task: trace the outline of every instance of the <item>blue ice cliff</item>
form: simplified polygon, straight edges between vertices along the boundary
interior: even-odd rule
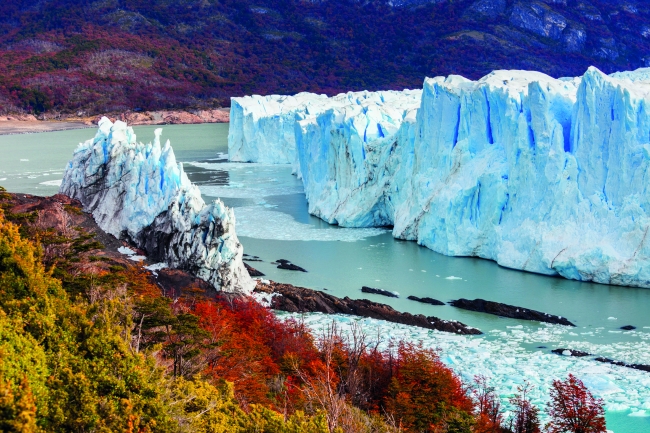
[[[209,283],[221,291],[250,293],[255,285],[242,263],[243,249],[236,236],[234,213],[219,200],[207,206],[201,197],[198,187],[191,183],[184,172],[182,165],[177,163],[169,141],[162,147],[160,143],[161,128],[156,130],[153,144],[137,143],[133,129],[120,121],[113,123],[102,117],[96,137],[79,145],[66,169],[60,192],[80,201],[87,212],[91,213],[101,229],[119,238],[130,241],[145,251],[151,260],[165,262],[171,267],[185,270]]]
[[[333,224],[350,227],[393,226],[394,237],[411,240],[445,255],[482,257],[511,268],[585,281],[650,288],[650,69],[606,75],[592,67],[582,77],[555,79],[538,72],[496,71],[476,82],[457,76],[426,78],[420,98],[413,104],[411,91],[386,101],[369,97],[365,103],[331,103],[321,96],[302,94],[302,103],[280,109],[279,97],[233,98],[233,107],[247,99],[248,113],[244,119],[232,116],[229,149],[237,147],[240,154],[254,148],[252,161],[292,162],[278,157],[278,147],[295,152],[295,172],[302,178],[309,205],[309,212]],[[259,124],[275,138],[272,146],[254,139],[262,130]],[[287,133],[293,115],[293,136]],[[239,139],[247,129],[249,141]]]
[[[319,95],[308,93],[300,93],[294,96],[280,96],[276,95],[264,96],[248,96],[241,98],[232,98],[229,135],[229,159],[234,162],[287,163],[297,163],[294,126],[297,121],[316,116],[333,108],[362,107],[398,104],[406,99],[419,103],[421,90],[399,92],[393,91],[369,92],[365,91],[340,94],[330,98],[325,95]]]

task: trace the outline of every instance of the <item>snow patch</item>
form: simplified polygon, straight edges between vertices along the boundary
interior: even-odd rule
[[[118,252],[124,255],[132,256],[137,254],[137,252],[129,247],[122,246],[118,248]]]

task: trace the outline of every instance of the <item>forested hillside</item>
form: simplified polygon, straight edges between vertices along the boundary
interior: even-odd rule
[[[183,271],[171,270],[177,285],[164,291],[157,278],[115,250],[120,242],[98,229],[90,216],[82,212],[79,203],[61,195],[42,197],[8,194],[0,186],[0,432],[65,432],[328,433],[397,433],[402,432],[495,433],[540,431],[539,409],[531,405],[526,384],[510,400],[512,416],[506,419],[498,396],[484,377],[467,384],[440,360],[438,352],[398,341],[382,351],[359,327],[350,336],[332,326],[322,335],[314,335],[296,320],[282,320],[250,298],[220,295],[179,275]],[[594,398],[579,380],[570,375],[565,381],[555,381],[550,391],[549,432],[605,433],[603,402]],[[522,419],[535,431],[517,428]],[[580,425],[582,430],[565,429],[566,425]]]
[[[0,112],[58,112],[88,115],[111,111],[227,106],[231,96],[308,91],[332,94],[340,91],[419,88],[425,76],[457,74],[476,79],[496,68],[536,69],[554,76],[579,75],[591,64],[607,72],[639,68],[650,61],[650,5],[636,0],[403,0],[397,1],[307,0],[101,0],[90,2],[67,0],[13,1],[0,3]]]

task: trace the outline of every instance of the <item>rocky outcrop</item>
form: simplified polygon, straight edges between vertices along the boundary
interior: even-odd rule
[[[630,364],[619,361],[616,361],[609,358],[601,357],[597,357],[599,358],[595,358],[596,361],[609,364],[614,365],[630,368],[647,372],[650,372],[650,365],[640,364]]]
[[[260,271],[256,269],[244,262],[244,265],[246,269],[251,277],[261,277],[266,275]]]
[[[428,297],[420,298],[416,296],[410,295],[407,299],[422,303],[424,303],[437,306],[441,306],[445,305],[445,303],[441,301]]]
[[[278,268],[279,269],[295,271],[303,272],[307,272],[308,271],[301,267],[291,263],[290,261],[284,259],[280,259],[275,261],[278,263],[277,269]]]
[[[395,298],[400,297],[396,294],[392,292],[386,290],[368,287],[366,286],[362,286],[361,291],[364,293],[374,294]]]
[[[529,309],[480,299],[470,300],[464,299],[460,299],[449,302],[449,304],[455,307],[471,311],[480,312],[515,319],[536,321],[554,324],[558,324],[568,326],[576,326],[565,318],[558,316],[552,315]]]
[[[60,192],[81,202],[85,211],[90,212],[102,229],[118,238],[129,241],[146,252],[151,260],[164,262],[171,267],[184,270],[212,284],[217,290],[242,293],[249,293],[255,286],[242,263],[243,248],[236,237],[234,213],[219,200],[207,205],[202,199],[198,188],[189,181],[181,164],[177,164],[169,141],[162,147],[160,143],[161,129],[156,130],[153,144],[137,143],[134,131],[120,120],[114,123],[105,118],[99,122],[99,130],[94,138],[79,145],[66,169]]]
[[[254,291],[270,295],[272,309],[295,313],[318,312],[328,314],[344,314],[360,316],[413,326],[466,335],[478,335],[483,333],[479,330],[468,326],[460,322],[443,320],[433,316],[415,315],[405,312],[399,312],[387,305],[378,303],[363,299],[340,298],[318,291],[290,285],[271,282],[266,284],[259,281]]]
[[[557,40],[561,39],[563,30],[567,27],[567,19],[562,15],[554,11],[549,7],[543,3],[535,2],[528,4],[519,2],[514,5],[510,18],[510,23],[514,26],[527,30],[539,36]]]
[[[584,357],[591,356],[591,354],[590,353],[578,350],[567,349],[563,348],[559,348],[551,351],[552,353],[564,356],[580,357]]]

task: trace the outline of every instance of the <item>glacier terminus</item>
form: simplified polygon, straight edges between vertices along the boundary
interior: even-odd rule
[[[542,73],[522,71],[496,71],[475,82],[456,75],[425,79],[423,89],[398,92],[356,92],[329,97],[304,93],[295,96],[259,96],[233,98],[229,140],[229,156],[232,161],[290,163],[303,182],[310,213],[330,223],[346,227],[392,226],[393,237],[412,241],[445,255],[482,257],[506,267],[576,280],[650,288],[650,68],[607,75],[592,67],[582,77],[554,79]]]

